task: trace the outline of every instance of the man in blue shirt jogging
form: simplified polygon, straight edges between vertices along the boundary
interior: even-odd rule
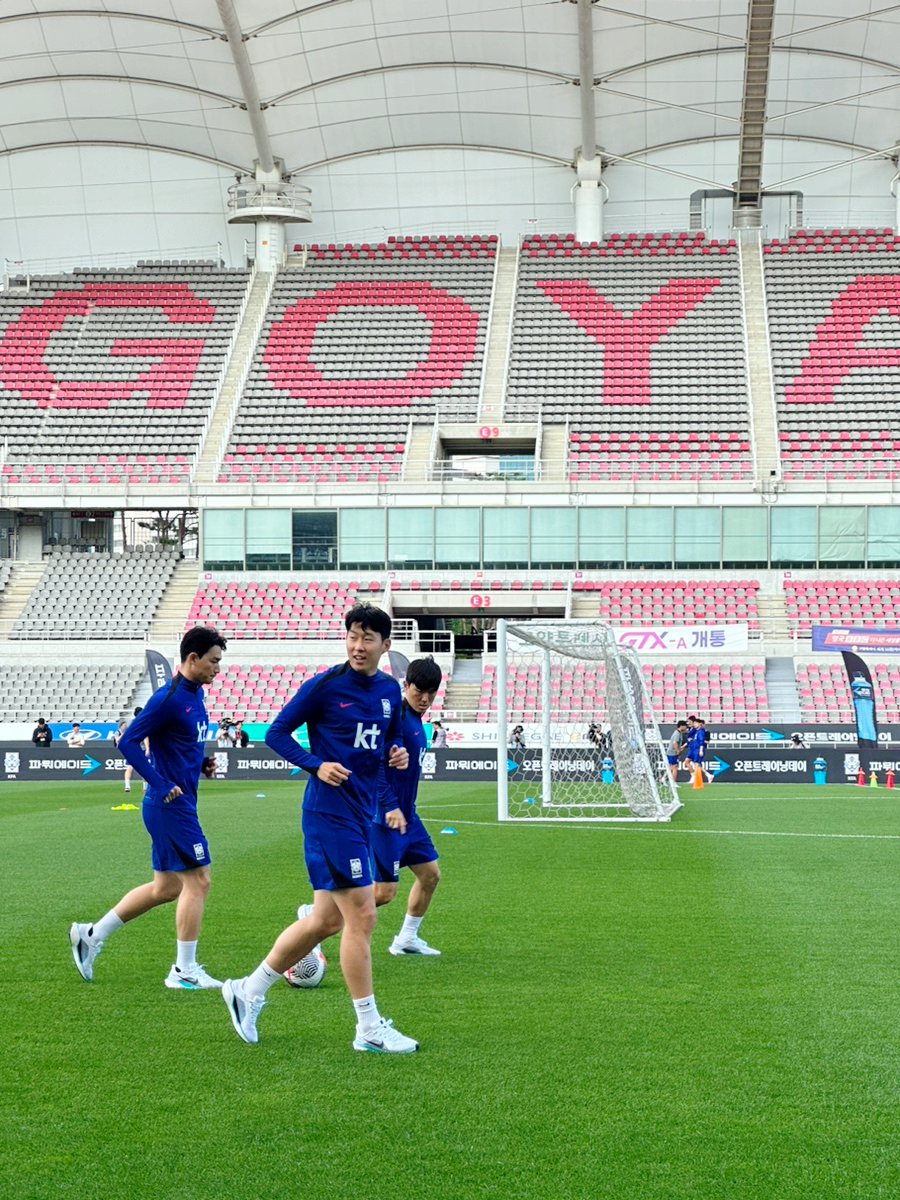
[[[440,879],[437,851],[416,810],[416,796],[421,766],[428,745],[421,718],[432,704],[442,677],[441,669],[433,658],[422,658],[409,663],[403,688],[401,735],[411,763],[403,773],[382,771],[379,778],[378,805],[371,842],[376,906],[387,905],[397,894],[400,868],[408,867],[415,877],[408,899],[406,915],[402,927],[389,948],[391,954],[436,956],[441,953],[419,936],[419,929]]]
[[[203,685],[211,683],[218,673],[226,641],[214,628],[194,627],[183,636],[180,647],[181,669],[169,684],[157,690],[121,736],[117,748],[147,782],[142,809],[143,821],[151,837],[153,880],[129,891],[112,910],[95,923],[72,923],[69,933],[74,962],[84,980],[92,980],[94,962],[106,938],[126,923],[159,905],[176,900],[176,960],[164,982],[167,988],[202,989],[222,987],[195,959],[205,901],[210,887],[209,848],[197,817],[197,795],[200,773],[212,774],[212,761],[206,758],[208,719],[203,697]],[[142,747],[145,738],[149,743],[149,758]]]
[[[314,894],[312,910],[283,931],[260,966],[246,978],[225,980],[222,992],[237,1034],[248,1043],[258,1042],[256,1023],[269,987],[319,942],[341,931],[340,964],[356,1013],[355,1050],[405,1054],[418,1049],[418,1043],[395,1030],[377,1011],[372,982],[371,937],[375,922],[375,902],[369,848],[379,768],[406,770],[409,756],[400,739],[400,690],[396,681],[377,669],[381,656],[390,646],[391,619],[387,612],[359,603],[345,615],[347,662],[307,680],[270,727],[265,742],[289,762],[309,772],[301,811],[305,859]],[[305,751],[291,735],[305,723],[311,750]]]

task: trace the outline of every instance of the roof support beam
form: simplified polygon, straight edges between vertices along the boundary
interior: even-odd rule
[[[589,161],[596,157],[596,140],[594,94],[593,12],[591,0],[578,0],[579,77],[580,85],[581,119],[581,156]]]
[[[735,224],[759,225],[762,187],[761,180],[771,47],[775,0],[749,0],[747,42],[741,121],[738,173],[735,200]]]
[[[245,40],[232,0],[216,0],[217,5],[242,90],[255,143],[259,170],[266,175],[272,175],[276,167],[255,75],[247,52]]]

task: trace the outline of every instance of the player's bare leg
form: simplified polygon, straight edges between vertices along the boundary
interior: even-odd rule
[[[438,956],[440,951],[429,945],[419,934],[419,926],[428,909],[432,898],[440,880],[440,870],[436,861],[422,863],[410,864],[410,868],[415,877],[408,899],[406,915],[402,927],[389,948],[391,954],[396,956],[411,955]]]

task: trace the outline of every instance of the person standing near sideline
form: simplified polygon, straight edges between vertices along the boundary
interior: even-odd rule
[[[677,782],[679,758],[684,751],[687,743],[687,732],[688,726],[686,720],[679,720],[667,744],[667,759],[669,772],[673,782]]]
[[[31,739],[35,746],[41,748],[47,748],[53,743],[53,734],[51,728],[46,722],[44,717],[39,717]]]
[[[226,641],[214,628],[194,627],[183,636],[180,648],[181,668],[169,685],[158,689],[119,739],[120,752],[148,782],[142,805],[143,821],[151,837],[153,880],[129,891],[111,910],[94,923],[73,922],[68,933],[75,965],[85,982],[93,979],[93,965],[107,938],[128,922],[159,905],[176,901],[176,960],[164,981],[166,988],[203,989],[222,987],[195,958],[204,907],[210,884],[209,848],[197,816],[197,795],[200,773],[211,775],[214,761],[205,757],[208,723],[202,688],[217,676]],[[142,750],[143,739],[149,739],[149,758]]]
[[[303,850],[314,897],[312,906],[302,905],[297,920],[280,934],[265,959],[248,977],[225,980],[223,994],[235,1031],[246,1043],[258,1043],[256,1024],[269,988],[321,941],[341,931],[340,965],[356,1014],[355,1050],[383,1053],[409,1053],[418,1049],[418,1042],[400,1033],[379,1013],[374,996],[370,941],[377,916],[369,850],[380,764],[392,770],[406,770],[409,758],[400,738],[401,691],[395,679],[378,670],[378,662],[390,645],[391,617],[373,605],[356,604],[345,616],[347,661],[307,680],[271,725],[265,741],[279,755],[309,773],[302,805]],[[305,751],[291,735],[305,723],[311,750]]]

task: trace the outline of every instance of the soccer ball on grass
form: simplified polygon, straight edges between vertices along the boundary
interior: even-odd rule
[[[291,987],[308,989],[317,987],[321,982],[326,972],[327,960],[319,947],[315,947],[312,951],[284,972],[284,976]]]

